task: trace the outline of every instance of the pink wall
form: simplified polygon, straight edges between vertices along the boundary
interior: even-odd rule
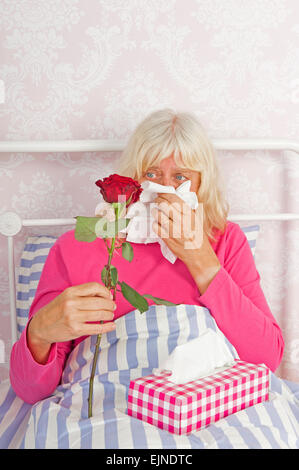
[[[151,111],[165,107],[195,112],[212,137],[266,137],[299,139],[299,5],[297,0],[225,0],[169,0],[165,3],[158,0],[78,0],[68,1],[50,0],[0,0],[0,78],[5,84],[5,103],[0,104],[0,140],[32,140],[108,138],[126,140],[137,123]],[[79,214],[92,214],[97,200],[96,179],[106,176],[117,168],[118,153],[86,153],[80,154],[0,154],[0,213],[11,210],[26,218],[51,217],[72,217]],[[226,185],[232,213],[299,212],[299,156],[290,152],[263,152],[219,152],[219,162]],[[297,301],[299,282],[299,223],[265,222],[262,226],[256,253],[256,260],[266,297],[283,330],[286,346],[283,362],[278,372],[284,378],[299,381],[299,319]],[[6,239],[0,237],[0,340],[5,343],[5,363],[0,366],[0,379],[7,377],[10,346],[10,331]],[[16,240],[16,255],[18,259],[28,231],[23,230]]]

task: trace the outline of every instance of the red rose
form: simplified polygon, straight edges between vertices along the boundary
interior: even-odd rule
[[[113,174],[108,177],[102,179],[104,180],[99,180],[95,183],[100,189],[102,195],[105,201],[109,203],[115,202],[119,202],[117,198],[121,195],[125,195],[126,201],[130,200],[129,205],[138,201],[141,193],[143,190],[138,182],[129,177],[123,176],[117,174]]]

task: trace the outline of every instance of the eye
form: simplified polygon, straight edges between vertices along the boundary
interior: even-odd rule
[[[185,178],[186,180],[185,176],[181,175],[176,175],[176,179],[178,177]],[[182,180],[181,178],[180,181]]]
[[[152,176],[150,175],[155,175],[155,173],[153,172],[148,172],[144,175],[147,177],[151,178]]]

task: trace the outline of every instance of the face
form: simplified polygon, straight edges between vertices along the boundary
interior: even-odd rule
[[[138,182],[141,183],[144,181],[152,181],[158,184],[169,186],[173,186],[176,190],[184,181],[190,180],[191,182],[190,191],[198,193],[197,192],[200,186],[200,181],[201,179],[200,172],[184,168],[182,162],[182,167],[177,166],[172,155],[160,161],[162,162],[157,166],[149,167]]]

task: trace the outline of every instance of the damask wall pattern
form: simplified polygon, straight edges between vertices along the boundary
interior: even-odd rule
[[[265,137],[299,139],[299,3],[295,0],[131,0],[0,0],[0,81],[4,85],[5,101],[0,104],[0,140],[111,139],[126,141],[138,122],[150,112],[164,107],[194,112],[207,130],[211,138],[260,138]],[[71,217],[80,214],[93,215],[98,193],[94,181],[117,170],[118,152],[100,152],[35,154],[35,153],[0,154],[0,214],[11,209],[24,218]],[[283,378],[299,381],[299,318],[298,309],[299,263],[299,222],[263,222],[257,245],[256,260],[264,292],[274,315],[282,328],[286,345],[282,363],[277,372]],[[218,152],[218,159],[232,214],[251,213],[299,212],[299,156],[291,152]],[[0,339],[5,348],[4,362],[0,363],[0,380],[8,376],[9,355],[11,350],[6,239],[0,236]],[[16,263],[19,258],[28,230],[23,229],[15,241]],[[33,233],[60,234],[58,229],[39,229]]]

